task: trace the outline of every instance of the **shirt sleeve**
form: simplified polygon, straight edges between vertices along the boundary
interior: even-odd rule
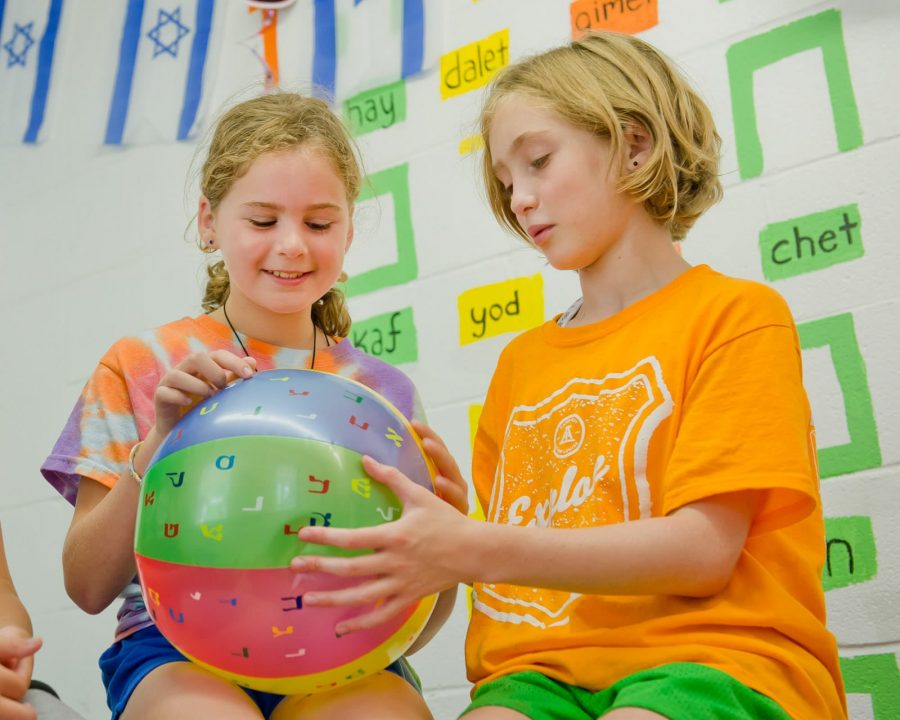
[[[499,460],[499,456],[506,430],[505,424],[508,417],[509,396],[507,391],[510,376],[509,361],[510,352],[508,348],[502,353],[488,389],[481,412],[473,443],[472,456],[472,481],[478,501],[486,519],[490,519],[490,505]]]
[[[120,341],[107,352],[87,382],[50,454],[40,468],[46,480],[74,505],[80,478],[87,477],[111,488],[125,470],[129,453],[135,442],[146,434],[153,417],[153,395],[159,375],[157,363],[148,346],[135,339]],[[140,371],[129,372],[129,367]]]
[[[664,476],[662,513],[667,514],[686,504],[720,494],[753,489],[766,491],[763,504],[751,528],[751,534],[786,526],[806,517],[818,504],[818,486],[812,441],[811,412],[803,386],[799,343],[794,325],[772,325],[747,332],[714,349],[704,359],[687,389],[674,448]]]

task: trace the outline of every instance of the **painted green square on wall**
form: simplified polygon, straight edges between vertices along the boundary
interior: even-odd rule
[[[865,582],[877,576],[877,553],[871,518],[864,516],[847,516],[825,519],[826,537],[826,560],[822,575],[823,587],[825,591]]]
[[[840,658],[840,666],[845,685],[845,689],[848,694],[869,694],[871,698],[874,720],[897,720],[900,716],[900,675],[896,655],[889,653]]]
[[[759,240],[763,273],[767,280],[772,281],[811,272],[862,257],[864,253],[861,231],[861,217],[858,207],[855,203],[767,225],[760,233]]]
[[[399,285],[417,278],[418,268],[411,212],[408,175],[408,164],[405,163],[370,175],[359,196],[358,202],[384,195],[392,195],[394,214],[393,218],[396,244],[396,261],[382,266],[376,267],[349,278],[345,286],[345,291],[349,298],[387,287]]]
[[[406,84],[403,80],[362,92],[343,102],[343,114],[352,134],[358,136],[380,129],[385,129],[404,121],[407,113],[406,94]]]
[[[863,145],[862,129],[851,78],[844,40],[841,13],[835,9],[828,9],[820,13],[800,19],[735,43],[726,52],[739,173],[742,179],[757,177],[763,173],[763,150],[758,128],[754,81],[754,74],[757,70],[811,49],[821,51],[838,148],[842,153]]]
[[[386,313],[353,323],[350,338],[353,346],[394,365],[416,361],[418,357],[417,338],[412,306],[403,309]]]
[[[845,474],[880,466],[882,461],[877,430],[865,364],[856,339],[853,316],[848,313],[800,324],[798,328],[802,350],[828,346],[844,403],[849,442],[841,445],[818,449],[819,475],[824,478]]]

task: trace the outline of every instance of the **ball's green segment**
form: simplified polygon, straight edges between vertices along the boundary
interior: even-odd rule
[[[201,443],[166,456],[147,471],[142,487],[134,551],[147,557],[186,565],[229,568],[285,567],[296,555],[350,556],[369,551],[351,551],[300,542],[296,533],[301,527],[313,525],[349,528],[369,527],[399,518],[401,505],[392,492],[368,477],[362,467],[360,454],[342,447],[314,440],[271,436],[230,437]]]

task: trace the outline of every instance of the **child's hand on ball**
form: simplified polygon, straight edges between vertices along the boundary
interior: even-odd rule
[[[437,470],[437,475],[434,481],[437,495],[458,510],[463,514],[468,514],[469,509],[467,484],[461,473],[457,464],[445,443],[435,431],[427,425],[418,421],[412,421],[412,427],[422,440],[423,447],[430,457]]]
[[[344,620],[334,630],[339,635],[375,627],[387,621],[423,597],[444,591],[470,579],[464,576],[456,546],[459,539],[473,521],[449,504],[409,479],[397,469],[378,462],[364,455],[363,465],[367,473],[394,493],[404,507],[399,520],[367,528],[350,529],[316,526],[303,527],[298,534],[301,541],[350,549],[372,549],[372,554],[350,557],[298,556],[291,561],[291,569],[297,572],[322,572],[344,577],[372,577],[356,585],[340,590],[306,593],[303,597],[305,605],[322,607],[376,605],[372,611]]]
[[[216,350],[211,352],[193,353],[165,373],[160,380],[154,398],[156,417],[155,427],[159,437],[164,437],[177,422],[186,410],[201,400],[223,389],[236,378],[250,378],[256,371],[256,360],[251,357],[240,357],[226,350]]]

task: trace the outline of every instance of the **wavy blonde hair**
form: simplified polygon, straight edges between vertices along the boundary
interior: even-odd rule
[[[361,191],[362,174],[354,144],[341,121],[323,100],[294,93],[280,92],[250,99],[232,107],[219,119],[212,136],[206,158],[200,171],[200,188],[214,213],[235,182],[247,172],[254,161],[263,154],[293,149],[301,146],[314,148],[330,159],[345,188],[350,209]],[[352,326],[343,291],[333,286],[312,308],[312,322],[328,335],[346,336]],[[203,310],[210,312],[223,305],[229,293],[230,285],[228,273],[223,260],[207,266],[208,280],[202,303]],[[348,278],[343,272],[338,282],[343,282]]]
[[[682,240],[697,218],[723,196],[717,170],[721,143],[710,110],[668,58],[646,42],[632,36],[610,32],[590,34],[571,43],[524,59],[503,69],[492,81],[480,117],[480,131],[485,144],[482,171],[490,207],[499,222],[531,243],[531,239],[511,211],[509,196],[493,172],[489,141],[490,128],[501,100],[512,93],[534,100],[563,117],[568,123],[610,141],[612,159],[621,157],[625,145],[624,130],[638,124],[649,132],[653,140],[650,158],[636,170],[618,177],[618,190],[636,197],[651,217],[668,229],[674,240]]]

